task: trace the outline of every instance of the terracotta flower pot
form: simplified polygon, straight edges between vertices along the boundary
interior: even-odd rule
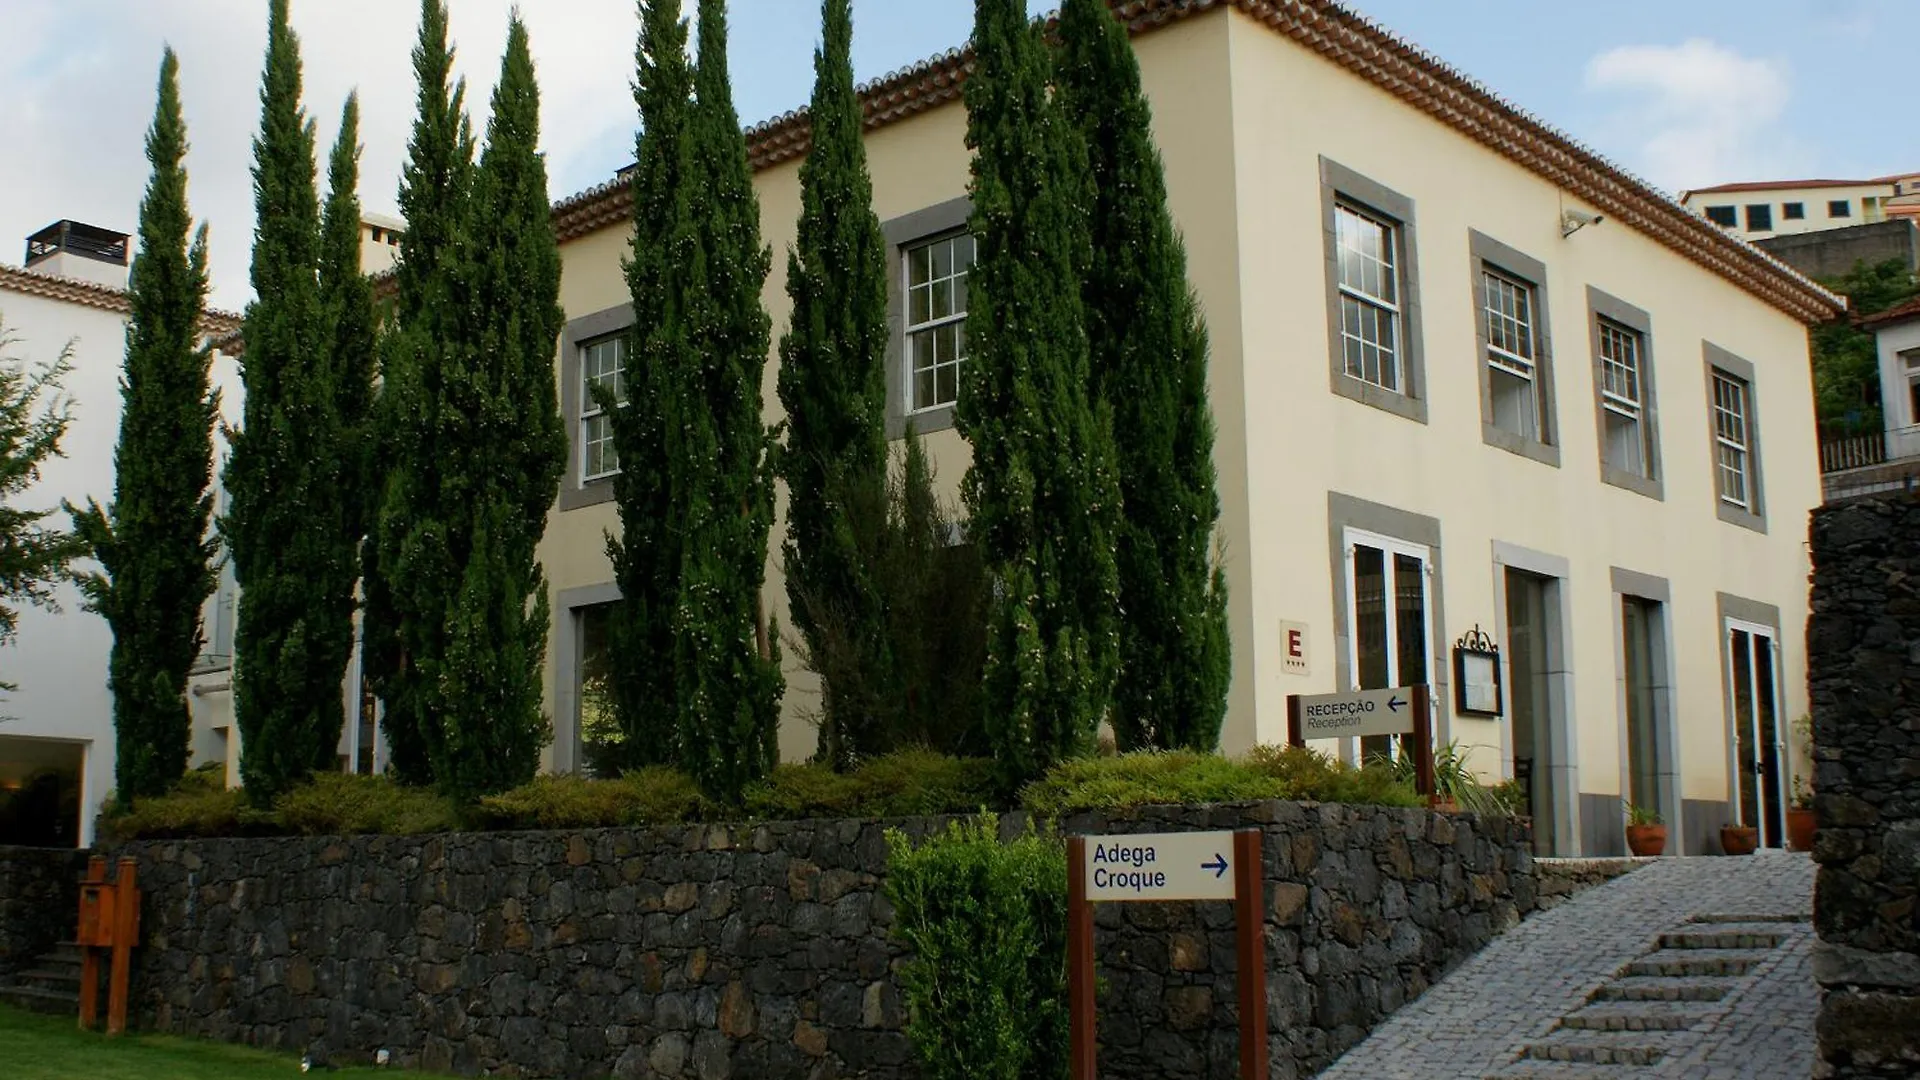
[[[1786,813],[1786,832],[1789,845],[1792,850],[1800,852],[1811,852],[1817,831],[1817,822],[1815,812],[1810,808],[1790,808]]]
[[[1720,838],[1723,851],[1728,855],[1751,855],[1758,847],[1758,831],[1756,827],[1749,826],[1727,825],[1720,830]]]
[[[1662,855],[1667,842],[1668,830],[1665,824],[1652,824],[1650,825],[1630,825],[1626,827],[1626,840],[1631,853],[1637,857],[1652,857]]]

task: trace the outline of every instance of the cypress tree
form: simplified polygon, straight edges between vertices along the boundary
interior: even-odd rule
[[[91,502],[84,511],[68,507],[75,529],[103,570],[81,580],[90,608],[106,616],[115,637],[108,661],[116,732],[116,787],[122,802],[163,794],[185,772],[192,728],[185,693],[189,669],[203,645],[200,612],[215,586],[211,532],[212,427],[218,412],[218,395],[210,389],[210,353],[198,342],[207,284],[205,228],[192,238],[184,156],[188,145],[178,89],[178,60],[169,48],[161,61],[157,106],[145,146],[152,170],[139,215],[140,246],[128,279],[130,312],[123,372],[121,428],[115,454],[115,494],[110,509]]]
[[[357,193],[360,148],[358,142],[359,110],[356,93],[349,95],[343,108],[339,133],[329,158],[329,191],[323,210],[319,278],[323,318],[329,330],[330,366],[336,381],[335,399],[345,448],[350,458],[342,487],[350,535],[364,537],[373,506],[372,409],[377,358],[376,317],[371,280],[361,271],[361,206]]]
[[[1117,573],[1113,552],[1120,512],[1110,414],[1090,400],[1087,337],[1079,283],[1090,261],[1084,146],[1050,94],[1048,49],[1019,0],[976,0],[975,69],[966,84],[976,262],[969,275],[968,356],[956,411],[957,426],[973,445],[973,462],[963,485],[971,539],[980,545],[991,585],[984,692],[988,737],[1009,780],[1032,776],[1058,760],[1088,751],[1108,708],[1118,657]]]
[[[770,320],[760,300],[772,257],[759,234],[759,211],[744,139],[732,101],[724,0],[701,0],[689,151],[698,176],[691,201],[693,227],[706,263],[693,269],[689,284],[705,269],[693,302],[691,366],[685,385],[690,393],[680,453],[686,464],[685,537],[675,631],[675,669],[679,681],[682,766],[713,795],[733,802],[748,782],[766,775],[777,759],[779,699],[783,684],[777,647],[760,609],[769,534],[773,516],[773,435],[762,420],[761,384],[770,344]]]
[[[538,91],[525,26],[515,15],[494,94],[487,145],[474,178],[472,201],[469,347],[456,352],[442,374],[442,508],[449,522],[448,545],[462,573],[439,654],[437,708],[424,729],[436,782],[445,790],[468,797],[500,791],[532,779],[549,732],[542,710],[542,670],[549,613],[546,586],[534,555],[564,466],[566,446],[551,364],[564,317],[557,300],[561,265],[550,221],[546,171],[538,150]]]
[[[222,523],[240,589],[234,680],[235,718],[242,735],[241,773],[250,798],[260,805],[312,772],[333,768],[344,717],[340,685],[352,639],[353,586],[357,553],[342,489],[350,478],[326,322],[318,285],[320,218],[315,179],[315,131],[302,106],[298,40],[288,25],[287,0],[272,0],[253,175],[257,214],[251,276],[257,299],[247,309],[243,427],[229,433],[231,451],[224,476],[231,506]]]
[[[363,631],[366,671],[382,701],[392,773],[403,782],[421,784],[432,779],[427,743],[443,632],[465,573],[449,551],[448,534],[462,508],[442,502],[441,400],[446,367],[458,346],[469,274],[466,269],[473,142],[463,107],[464,85],[453,82],[446,8],[439,0],[423,0],[419,37],[412,55],[418,86],[416,118],[401,179],[400,208],[406,223],[397,264],[394,329],[381,340],[379,471],[382,477],[371,542],[365,546]]]
[[[1085,139],[1092,192],[1090,221],[1093,259],[1082,288],[1095,393],[1112,410],[1120,487],[1124,512],[1117,543],[1122,620],[1120,669],[1111,717],[1119,747],[1212,750],[1218,743],[1231,671],[1224,571],[1211,556],[1220,507],[1212,454],[1214,428],[1207,397],[1208,339],[1198,304],[1187,282],[1185,249],[1169,213],[1163,165],[1151,136],[1151,115],[1127,32],[1103,0],[1064,0],[1058,24],[1060,102]]]
[[[622,597],[609,618],[612,694],[628,768],[679,762],[680,748],[674,657],[673,614],[678,601],[683,520],[675,504],[677,474],[688,466],[674,454],[685,405],[681,374],[691,347],[686,275],[696,252],[689,199],[696,182],[688,132],[692,78],[686,54],[687,30],[676,0],[642,0],[634,89],[640,124],[633,177],[634,235],[625,268],[636,319],[628,335],[624,406],[609,387],[595,388],[606,411],[619,470],[612,479],[621,535],[607,535],[607,550]]]
[[[784,561],[792,618],[813,657],[835,653],[838,663],[822,671],[819,757],[840,769],[885,747],[884,721],[849,687],[835,686],[835,674],[873,688],[892,682],[894,666],[885,606],[849,519],[848,506],[883,506],[887,481],[884,362],[887,328],[886,256],[862,141],[862,117],[850,60],[852,30],[850,0],[822,0],[823,43],[815,55],[816,78],[810,108],[811,146],[800,172],[802,206],[795,246],[789,251],[787,289],[793,305],[789,329],[782,340],[778,390],[787,416],[788,440],[780,461],[789,496]]]

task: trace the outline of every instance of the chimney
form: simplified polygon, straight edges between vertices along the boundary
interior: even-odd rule
[[[120,289],[128,287],[129,235],[70,220],[60,220],[27,238],[25,265],[26,270],[41,274],[75,279]]]

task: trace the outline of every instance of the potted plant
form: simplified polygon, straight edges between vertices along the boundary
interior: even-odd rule
[[[1721,846],[1726,855],[1751,855],[1758,847],[1758,831],[1756,827],[1730,823],[1723,826],[1720,831]]]
[[[1626,840],[1633,857],[1656,857],[1662,855],[1667,841],[1667,827],[1658,813],[1650,808],[1638,806],[1628,801],[1622,800],[1628,820],[1626,828]]]
[[[1794,789],[1790,807],[1786,813],[1786,830],[1789,847],[1794,851],[1811,852],[1817,831],[1817,820],[1813,809],[1811,788],[1804,775],[1797,775],[1794,780]]]

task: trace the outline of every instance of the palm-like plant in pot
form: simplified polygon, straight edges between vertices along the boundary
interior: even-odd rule
[[[1637,857],[1653,857],[1662,855],[1667,842],[1667,827],[1660,815],[1655,809],[1634,804],[1627,800],[1623,800],[1623,807],[1627,818],[1626,839],[1630,852]]]

